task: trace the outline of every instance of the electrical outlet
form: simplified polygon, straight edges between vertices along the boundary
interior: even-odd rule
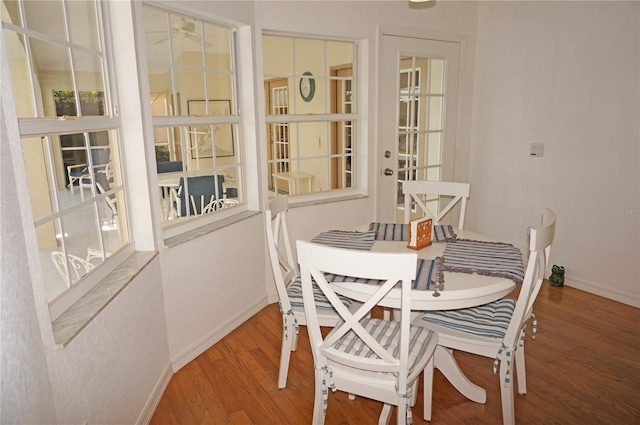
[[[533,157],[543,157],[544,145],[545,144],[539,143],[531,143],[530,150],[530,156]]]

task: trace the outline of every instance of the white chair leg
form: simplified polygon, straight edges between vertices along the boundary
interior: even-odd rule
[[[378,425],[387,425],[391,422],[390,421],[391,412],[393,408],[393,406],[388,404],[384,404],[379,418]]]
[[[526,394],[526,376],[525,359],[524,346],[518,348],[515,352],[515,367],[517,376],[518,384],[518,394]]]
[[[433,386],[434,372],[434,362],[433,357],[426,366],[423,373],[424,378],[423,387],[424,408],[423,415],[424,420],[431,421],[432,409]]]
[[[292,329],[291,336],[291,351],[297,351],[298,335],[295,331],[295,325],[293,320],[292,318],[290,325]]]
[[[407,407],[408,401],[406,398],[400,397],[398,406],[396,407],[397,411],[396,413],[397,421],[396,423],[399,425],[406,425],[407,419]]]
[[[324,371],[317,369],[315,371],[315,386],[314,405],[312,423],[314,425],[323,425],[325,420],[324,406],[324,397],[322,385]]]
[[[282,344],[281,349],[278,382],[278,388],[281,389],[286,387],[287,382],[288,370],[292,348],[293,340],[295,334],[295,330],[293,320],[287,319],[292,316],[284,314],[283,317],[283,322],[286,329],[283,333],[282,338]]]
[[[505,379],[508,370],[510,376],[513,376],[513,362],[509,367],[506,361],[500,361],[500,382],[502,406],[503,422],[504,425],[515,425],[514,395],[514,393],[512,385],[505,386]]]
[[[415,405],[417,398],[418,387],[419,377],[418,378],[417,377],[412,385],[412,390],[411,388],[412,393],[411,394],[412,396],[410,401],[410,405],[411,407],[415,406]]]

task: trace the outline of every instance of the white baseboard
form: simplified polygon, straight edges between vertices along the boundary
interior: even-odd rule
[[[638,308],[640,308],[640,299],[638,293],[627,293],[611,287],[598,284],[580,279],[572,278],[565,280],[564,285],[597,295],[609,299]]]
[[[262,309],[267,305],[267,299],[263,298],[241,311],[235,316],[230,318],[215,328],[207,335],[187,349],[172,358],[172,362],[174,373],[176,372],[208,349]]]
[[[148,425],[150,422],[163,395],[166,388],[167,387],[174,372],[171,363],[168,363],[155,386],[136,422],[139,425]]]

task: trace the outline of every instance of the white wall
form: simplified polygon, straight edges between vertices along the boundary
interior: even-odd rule
[[[155,388],[167,375],[169,359],[159,261],[155,260],[64,349],[55,349],[44,285],[44,277],[41,270],[14,107],[6,60],[2,57],[2,130],[1,134],[2,186],[0,221],[2,295],[1,304],[2,324],[1,423],[49,424],[58,423],[76,423],[128,424],[137,422],[140,416],[152,408],[149,402]]]
[[[542,207],[549,207],[558,214],[556,239],[551,254],[551,263],[566,266],[565,284],[633,305],[640,306],[639,239],[639,78],[640,2],[480,2],[478,22],[470,181],[472,185],[468,222],[470,228],[513,242],[524,250],[526,246],[525,228],[530,224],[537,223]],[[529,143],[544,143],[544,158],[529,158]],[[631,215],[615,216],[621,211],[629,211]]]

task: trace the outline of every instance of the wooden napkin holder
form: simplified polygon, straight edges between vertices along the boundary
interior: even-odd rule
[[[430,245],[432,242],[432,218],[423,217],[418,219],[412,220],[409,222],[408,235],[408,243],[407,247],[411,249],[418,250]]]

